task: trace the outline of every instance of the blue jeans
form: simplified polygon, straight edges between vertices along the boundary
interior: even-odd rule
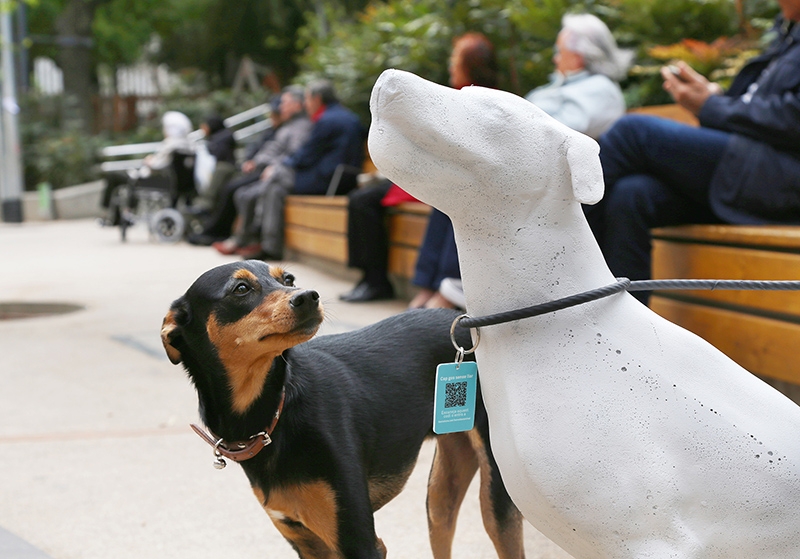
[[[650,228],[689,223],[719,223],[709,205],[709,187],[712,177],[730,138],[729,134],[717,130],[680,124],[673,121],[645,115],[625,115],[600,140],[600,158],[604,174],[605,192],[603,199],[595,206],[584,206],[584,212],[613,274],[635,280],[651,278],[651,251]],[[646,302],[648,294],[637,295],[640,299]]]
[[[457,251],[452,224],[448,216],[435,208],[431,212],[423,243],[419,251],[412,284],[421,287],[437,291],[442,280],[446,278],[461,278]]]

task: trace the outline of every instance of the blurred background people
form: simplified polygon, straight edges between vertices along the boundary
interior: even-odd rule
[[[749,61],[739,72],[726,92],[682,62],[674,69],[662,68],[663,86],[679,104],[697,116],[701,126],[695,127],[656,117],[643,115],[626,115],[600,138],[600,157],[604,173],[605,195],[598,204],[583,208],[612,273],[635,280],[649,279],[651,272],[651,228],[685,223],[800,224],[800,23],[800,0],[779,0],[782,12],[775,22],[772,41],[762,54]],[[635,296],[647,304],[649,293],[637,291]]]

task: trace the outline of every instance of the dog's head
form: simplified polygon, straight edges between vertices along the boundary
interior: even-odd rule
[[[458,90],[438,85],[404,71],[387,70],[378,79],[373,89],[370,102],[372,121],[369,136],[369,149],[372,159],[383,174],[416,197],[435,206],[449,215],[471,217],[476,208],[502,208],[507,213],[519,207],[524,213],[546,196],[595,204],[603,195],[603,184],[597,142],[563,125],[521,97],[506,92],[479,87],[470,87]]]
[[[168,357],[175,365],[182,362],[198,388],[205,383],[223,382],[230,390],[233,409],[241,414],[258,397],[273,360],[287,349],[313,338],[323,319],[323,311],[317,292],[294,287],[294,277],[279,267],[271,267],[263,262],[253,260],[223,265],[212,269],[200,276],[182,297],[173,302],[163,322],[161,336]],[[203,375],[218,375],[216,379],[198,378]]]

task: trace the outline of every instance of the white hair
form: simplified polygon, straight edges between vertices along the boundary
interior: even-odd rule
[[[176,111],[166,111],[162,118],[162,129],[165,137],[178,139],[179,138],[185,138],[192,130],[192,124],[189,118],[183,113]]]
[[[604,75],[615,81],[620,81],[626,76],[634,55],[633,51],[620,49],[608,27],[596,16],[589,14],[567,14],[562,19],[562,31],[566,47],[582,56],[586,70],[591,73]]]

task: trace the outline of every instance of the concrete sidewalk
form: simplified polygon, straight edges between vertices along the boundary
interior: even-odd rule
[[[160,559],[295,558],[295,553],[277,532],[253,496],[243,472],[234,464],[222,471],[213,469],[211,449],[190,430],[187,424],[198,421],[196,396],[182,369],[167,361],[159,337],[160,323],[169,306],[204,270],[235,259],[218,255],[213,249],[182,244],[162,245],[149,241],[141,224],[130,230],[128,243],[121,244],[116,228],[100,229],[91,219],[14,225],[0,224],[0,302],[73,303],[84,308],[68,314],[0,321],[0,556],[4,559],[138,559],[155,556]],[[376,514],[377,532],[386,544],[391,558],[430,558],[425,515],[425,485],[434,447],[427,442],[405,492]],[[339,303],[338,295],[351,287],[351,282],[296,263],[286,263],[300,285],[318,290],[328,313],[322,334],[351,330],[405,310],[403,301],[360,304]],[[459,520],[454,556],[464,559],[497,557],[480,521],[476,483],[472,485]],[[528,558],[569,559],[567,555],[526,524],[526,550]]]

